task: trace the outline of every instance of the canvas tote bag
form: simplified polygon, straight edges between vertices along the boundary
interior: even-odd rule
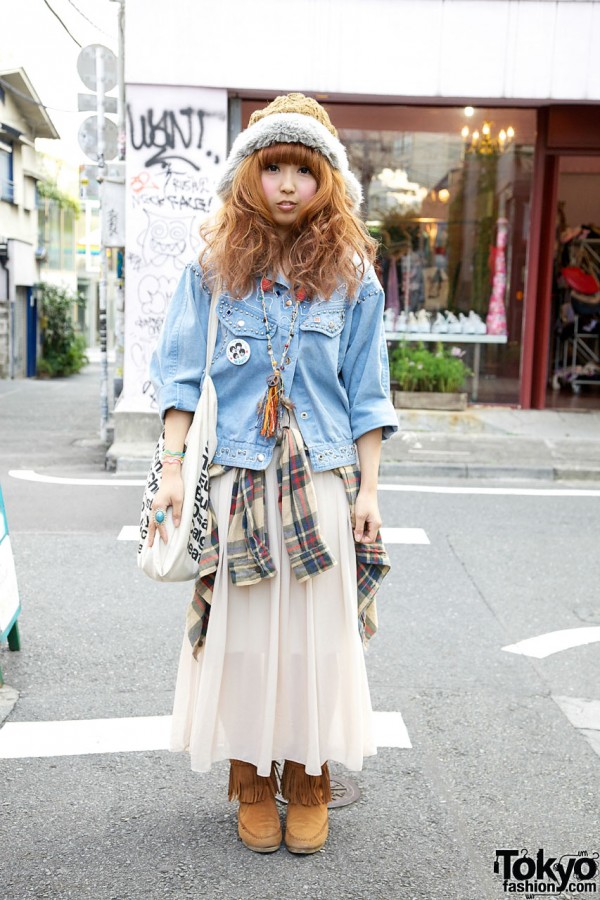
[[[197,577],[200,558],[205,541],[208,521],[209,483],[208,470],[216,450],[217,396],[210,374],[210,366],[215,347],[218,321],[215,308],[220,292],[220,285],[215,284],[210,307],[207,341],[206,372],[201,393],[186,440],[186,452],[182,467],[184,495],[180,525],[176,528],[173,523],[171,506],[166,510],[165,525],[169,541],[164,544],[156,530],[153,546],[148,546],[148,532],[153,500],[160,487],[164,446],[164,431],[158,441],[143,496],[137,561],[139,568],[156,581],[176,582],[191,580]]]

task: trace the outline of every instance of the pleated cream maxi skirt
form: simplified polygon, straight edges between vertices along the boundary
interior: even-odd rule
[[[206,643],[195,660],[188,637],[184,634],[176,684],[170,750],[189,751],[192,770],[207,772],[213,762],[234,757],[256,765],[260,775],[268,776],[273,760],[289,759],[305,765],[306,773],[319,776],[323,762],[333,760],[356,772],[362,768],[363,758],[375,754],[371,705],[362,644],[358,633],[356,567],[354,545],[343,481],[331,472],[312,473],[321,533],[338,565],[300,584],[295,580],[284,543],[278,501],[277,450],[266,472],[266,512],[270,550],[278,574],[253,586],[235,586],[230,581],[227,562],[227,536],[234,471],[227,472],[211,482],[211,498],[218,522],[220,554]]]

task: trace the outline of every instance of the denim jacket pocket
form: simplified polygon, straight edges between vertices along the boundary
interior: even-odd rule
[[[234,336],[245,337],[266,340],[267,334],[262,312],[243,301],[233,300],[227,296],[222,296],[217,305],[217,314],[220,321],[226,330]],[[269,319],[269,329],[272,336],[277,329],[277,323]]]
[[[300,330],[317,332],[332,337],[338,336],[342,331],[344,326],[346,310],[341,306],[332,308],[324,304],[313,309],[300,326]]]

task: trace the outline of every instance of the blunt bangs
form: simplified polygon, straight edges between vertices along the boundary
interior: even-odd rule
[[[277,143],[256,151],[261,168],[274,164],[281,163],[308,167],[316,178],[320,180],[318,176],[328,164],[324,157],[316,150],[300,143]]]

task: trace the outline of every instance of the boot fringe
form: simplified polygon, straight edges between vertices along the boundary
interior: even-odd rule
[[[236,799],[244,803],[255,803],[276,795],[277,791],[277,766],[273,761],[270,776],[258,776],[256,766],[246,762],[232,759],[230,765],[228,792],[229,801]]]
[[[322,766],[321,776],[313,776],[306,774],[304,765],[286,760],[284,765],[281,783],[281,794],[289,803],[307,806],[315,806],[329,803],[332,799],[329,770],[327,762]]]

